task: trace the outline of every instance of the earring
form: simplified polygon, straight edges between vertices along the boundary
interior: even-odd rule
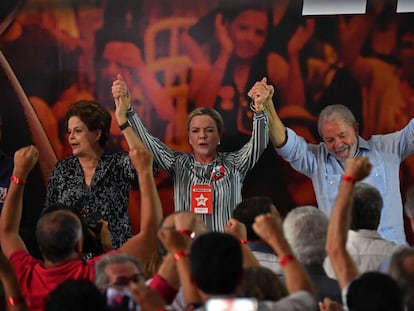
[[[222,142],[218,141],[218,145],[220,145],[220,143]]]

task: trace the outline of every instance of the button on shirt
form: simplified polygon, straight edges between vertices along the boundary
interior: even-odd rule
[[[400,163],[414,152],[414,121],[413,118],[404,129],[390,134],[372,136],[368,141],[360,137],[356,157],[367,156],[372,165],[372,172],[363,181],[376,187],[382,195],[384,205],[378,230],[383,238],[401,244],[406,244],[403,219],[403,207],[400,193],[399,170]],[[343,166],[336,158],[329,154],[325,143],[316,144],[308,144],[305,140],[290,129],[287,129],[287,141],[285,145],[276,149],[279,155],[289,162],[294,169],[311,178],[319,207],[329,217],[344,173]]]

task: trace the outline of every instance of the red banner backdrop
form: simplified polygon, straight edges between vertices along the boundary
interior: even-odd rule
[[[319,111],[329,104],[344,104],[352,110],[360,124],[360,135],[366,138],[374,134],[400,130],[414,114],[414,47],[412,13],[396,14],[396,3],[368,4],[364,15],[302,16],[303,1],[255,1],[258,5],[266,5],[265,14],[259,13],[253,17],[246,15],[239,24],[235,24],[234,6],[247,1],[170,1],[94,0],[62,1],[29,1],[23,5],[10,0],[3,3],[0,43],[1,57],[0,89],[2,100],[0,111],[4,120],[2,148],[10,154],[23,145],[33,143],[41,149],[39,166],[31,176],[27,194],[31,204],[26,205],[24,219],[29,229],[35,223],[44,200],[45,186],[51,169],[56,161],[70,155],[65,136],[66,130],[64,115],[70,104],[80,99],[96,99],[110,111],[114,111],[110,87],[117,73],[121,73],[129,86],[135,109],[151,132],[175,149],[189,151],[185,123],[187,113],[196,106],[214,106],[224,116],[225,134],[221,146],[222,150],[233,150],[243,145],[249,138],[252,122],[247,93],[253,83],[265,76],[276,88],[276,108],[285,123],[311,142],[320,141],[315,126]],[[282,214],[297,206],[316,203],[310,180],[294,171],[269,148],[245,181],[243,196],[266,195],[271,197]],[[172,212],[172,182],[163,171],[156,178],[166,214]],[[401,176],[403,196],[412,184],[414,158],[409,158],[403,165]],[[122,135],[114,121],[109,150],[127,149]],[[132,193],[131,218],[138,218],[139,193]],[[235,61],[236,56],[246,61],[241,65]]]

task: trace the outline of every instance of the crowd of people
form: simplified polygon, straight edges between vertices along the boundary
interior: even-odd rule
[[[35,258],[28,250],[19,232],[23,203],[24,188],[29,174],[38,161],[40,151],[34,145],[21,148],[14,154],[14,164],[7,195],[0,218],[1,272],[4,294],[2,302],[6,307],[21,310],[82,310],[93,307],[102,310],[238,310],[238,303],[249,304],[251,310],[401,310],[411,308],[410,248],[403,237],[394,240],[386,232],[396,232],[400,228],[392,222],[388,224],[389,231],[381,231],[381,223],[386,221],[383,211],[387,208],[397,215],[402,214],[402,205],[387,203],[387,193],[382,193],[381,178],[371,176],[385,167],[399,165],[403,157],[412,153],[410,141],[414,134],[409,125],[400,132],[374,137],[371,143],[358,136],[358,125],[349,109],[341,105],[330,105],[319,115],[318,126],[323,141],[318,145],[309,143],[281,123],[272,100],[274,89],[265,78],[255,83],[248,93],[255,116],[251,140],[238,151],[225,153],[216,151],[222,137],[223,121],[220,114],[213,108],[197,108],[188,115],[187,128],[192,154],[172,150],[147,131],[131,105],[129,88],[119,73],[112,85],[116,121],[129,147],[129,153],[105,153],[111,120],[109,112],[96,102],[82,101],[72,104],[67,114],[68,141],[74,155],[57,163],[50,177],[46,207],[38,221],[35,234],[43,258]],[[270,198],[257,196],[242,201],[240,188],[245,174],[257,161],[267,144],[269,136],[274,147],[295,169],[313,178],[320,207],[301,206],[294,209],[283,219]],[[154,177],[158,164],[175,178],[175,212],[162,220],[163,212]],[[140,232],[130,237],[129,220],[125,202],[129,186],[135,182],[141,193]],[[391,189],[398,189],[400,183],[386,172]],[[100,246],[99,251],[86,243],[88,234]],[[336,182],[324,177],[336,173],[340,177]],[[331,197],[323,193],[327,187],[335,194]],[[405,250],[407,258],[393,258]],[[398,274],[399,269],[407,273]]]
[[[146,65],[143,45],[137,33],[137,6],[130,3],[118,7],[116,1],[107,1],[102,29],[95,33],[96,92],[77,92],[81,88],[73,88],[51,108],[44,104],[50,100],[30,90],[31,101],[41,97],[35,106],[53,110],[66,140],[65,148],[59,144],[52,146],[59,157],[48,176],[44,207],[23,199],[27,186],[45,150],[32,145],[17,149],[12,160],[0,149],[0,309],[46,311],[86,310],[159,311],[168,310],[245,311],[266,310],[373,311],[414,310],[414,248],[407,242],[404,218],[404,210],[414,225],[411,197],[401,197],[410,181],[400,171],[401,164],[409,168],[414,150],[414,119],[406,98],[411,90],[413,28],[411,24],[400,23],[393,29],[393,20],[386,20],[396,35],[394,54],[378,45],[374,39],[385,31],[376,27],[388,8],[369,4],[367,17],[337,17],[337,43],[321,38],[314,19],[303,19],[296,11],[297,2],[281,1],[269,7],[269,0],[231,2],[220,0],[218,5],[180,35],[179,39],[195,66],[189,70],[187,118],[184,125],[188,147],[185,151],[166,142],[165,133],[176,110],[176,99],[164,92],[162,83]],[[167,213],[160,197],[160,173],[171,179],[173,192],[168,196],[174,212]],[[22,231],[23,211],[41,209],[34,231]],[[280,26],[285,28],[283,49],[273,43],[272,36],[282,34]],[[40,255],[34,253],[27,236],[35,237]],[[277,196],[262,195],[278,183]],[[315,201],[304,190],[311,182]],[[120,24],[112,24],[116,13],[124,16]],[[66,58],[75,53],[68,40]],[[302,54],[307,49],[313,49],[305,63]],[[391,73],[384,77],[377,69],[383,67]],[[331,90],[342,86],[343,98]],[[9,30],[11,36],[19,25],[17,21]],[[286,18],[292,18],[293,24],[286,28]],[[398,64],[389,58],[400,55]],[[130,195],[139,191],[139,201]],[[378,116],[367,122],[367,114]],[[3,120],[0,115],[0,140]],[[293,180],[279,181],[291,175]],[[368,35],[372,42],[366,47]]]

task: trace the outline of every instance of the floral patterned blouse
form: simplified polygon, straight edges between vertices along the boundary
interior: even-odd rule
[[[96,212],[102,215],[102,218],[108,222],[114,248],[119,248],[126,240],[132,236],[132,229],[128,215],[129,195],[131,185],[137,185],[137,175],[133,166],[127,153],[123,152],[117,152],[115,153],[104,153],[98,163],[89,188],[85,183],[83,172],[77,156],[72,156],[58,162],[55,166],[50,176],[47,189],[46,206],[50,206],[57,203],[63,204],[67,206],[78,205],[81,209],[81,213],[86,216],[92,212]]]

